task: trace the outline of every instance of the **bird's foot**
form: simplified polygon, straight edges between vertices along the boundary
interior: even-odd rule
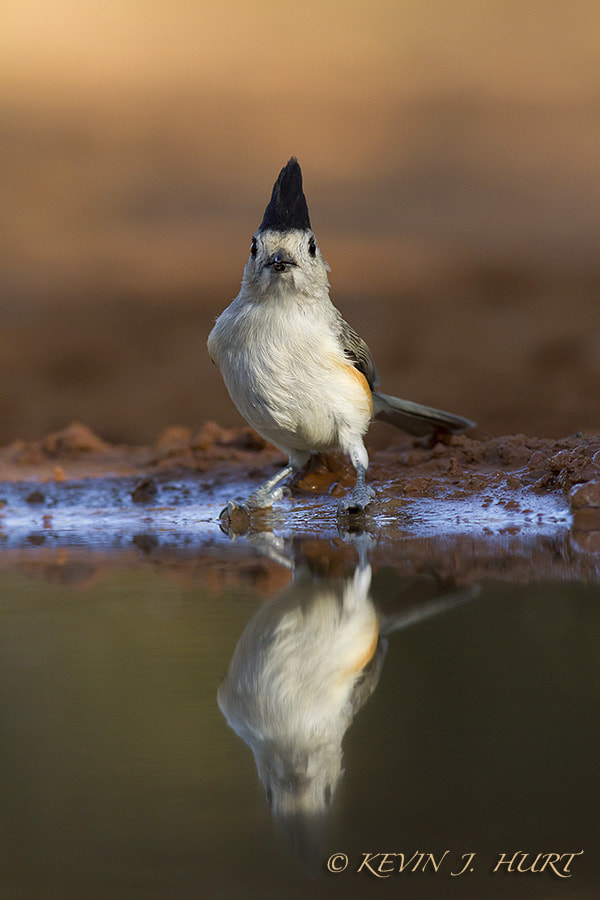
[[[362,484],[356,486],[353,491],[341,499],[338,508],[338,516],[343,517],[349,517],[360,516],[364,514],[367,508],[375,498],[375,491],[369,486]]]
[[[251,493],[244,501],[230,500],[220,514],[220,518],[244,513],[248,515],[255,511],[270,509],[275,501],[279,499],[283,493],[283,488],[277,488],[274,490],[264,490],[260,488]]]
[[[230,500],[220,513],[219,518],[221,528],[231,536],[245,533],[250,527],[251,516],[255,513],[268,512],[274,503],[283,493],[283,489],[279,488],[268,492],[259,489],[250,494],[244,501]]]
[[[243,501],[231,500],[221,512],[219,517],[222,527],[229,533],[242,533],[247,530],[250,524],[250,517],[254,512],[268,510],[272,507],[273,503],[281,498],[286,489],[281,483],[293,473],[295,467],[290,463],[266,482],[258,487]]]
[[[227,534],[232,537],[245,533],[248,529],[250,524],[250,511],[245,502],[239,502],[231,499],[219,514],[219,521],[221,529]]]

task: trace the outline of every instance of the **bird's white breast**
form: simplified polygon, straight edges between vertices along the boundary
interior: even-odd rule
[[[330,302],[302,303],[292,295],[282,294],[272,300],[251,303],[240,295],[219,317],[209,339],[209,352],[221,369],[228,390],[239,411],[250,424],[269,441],[285,450],[321,450],[341,446],[340,432],[349,429],[355,433],[364,433],[370,420],[369,396],[356,377],[358,372],[347,362],[335,328],[335,311]]]

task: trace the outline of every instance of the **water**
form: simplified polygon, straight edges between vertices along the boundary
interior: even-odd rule
[[[5,513],[4,548],[0,553],[0,695],[1,701],[0,898],[25,898],[193,898],[345,896],[588,898],[598,897],[600,826],[598,799],[600,592],[598,558],[582,553],[560,509],[539,529],[494,521],[457,524],[420,536],[417,523],[394,536],[382,520],[375,536],[339,535],[331,522],[312,530],[297,511],[293,528],[275,515],[268,530],[230,539],[220,531],[210,511],[170,521],[164,507],[115,518],[102,513],[103,528],[77,531],[75,514],[26,509],[12,498]],[[291,700],[260,716],[255,708],[269,677],[269,697],[284,689]],[[327,871],[332,854],[347,854],[345,871]],[[256,736],[271,728],[267,751],[258,752]],[[332,747],[322,751],[317,730],[325,728]],[[226,688],[216,695],[236,653],[236,663]],[[372,657],[358,686],[353,671]],[[292,636],[287,645],[277,643],[283,628]],[[344,867],[344,857],[337,855],[330,867]],[[250,745],[254,742],[265,787]],[[378,622],[381,643],[372,640]]]

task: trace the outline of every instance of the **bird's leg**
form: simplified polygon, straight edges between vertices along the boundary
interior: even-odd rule
[[[340,501],[338,508],[338,513],[344,515],[352,515],[362,513],[374,498],[375,494],[374,490],[366,484],[365,479],[368,462],[368,458],[363,445],[362,447],[350,453],[351,460],[356,470],[357,479],[354,489]]]
[[[290,462],[289,464],[252,492],[249,496],[245,504],[248,509],[259,509],[272,506],[273,502],[279,499],[283,493],[283,488],[279,484],[294,472],[295,468]]]
[[[226,514],[230,514],[240,509],[247,512],[271,507],[273,503],[281,497],[283,493],[283,488],[279,484],[293,473],[296,467],[290,463],[264,483],[257,488],[250,494],[246,500],[239,502],[233,500],[229,501],[226,508],[222,511],[221,515]]]

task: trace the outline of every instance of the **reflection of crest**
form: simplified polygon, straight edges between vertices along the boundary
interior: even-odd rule
[[[327,810],[342,773],[342,739],[354,716],[377,685],[385,648],[380,640],[377,615],[369,595],[371,568],[363,562],[349,579],[313,579],[308,571],[302,569],[284,592],[261,607],[240,638],[227,675],[219,689],[218,701],[228,723],[253,750],[259,774],[273,812],[280,815],[315,814]]]

